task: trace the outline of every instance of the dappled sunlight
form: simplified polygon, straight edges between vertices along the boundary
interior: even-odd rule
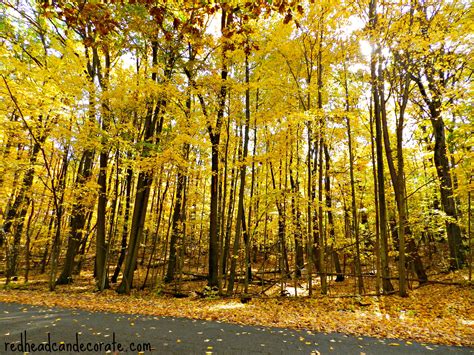
[[[245,304],[235,302],[231,302],[229,303],[225,303],[209,306],[209,311],[210,311],[229,310],[243,308],[245,307]]]

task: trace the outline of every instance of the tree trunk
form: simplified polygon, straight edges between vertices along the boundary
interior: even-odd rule
[[[382,287],[385,294],[389,293],[393,291],[393,287],[390,280],[388,248],[387,219],[386,213],[385,190],[383,155],[383,142],[382,131],[381,104],[378,86],[378,80],[381,79],[377,77],[376,67],[380,54],[380,46],[373,42],[376,47],[375,53],[371,55],[371,65],[370,63],[372,93],[374,105],[374,116],[376,128],[375,132],[377,165],[378,205],[380,236],[380,254],[382,277]],[[369,7],[369,16],[371,28],[375,31],[377,27],[376,0],[371,0]]]
[[[18,265],[18,259],[20,252],[20,245],[25,219],[31,200],[30,191],[33,183],[35,170],[34,166],[37,160],[37,156],[46,138],[46,135],[41,135],[39,139],[34,143],[29,162],[30,165],[23,178],[20,190],[14,201],[12,207],[8,210],[6,218],[3,226],[4,234],[7,235],[12,231],[14,225],[15,227],[13,233],[13,242],[10,253],[9,251],[8,265],[6,275],[6,284],[8,284],[11,278],[17,275]]]
[[[314,254],[314,241],[315,237],[312,237],[314,233],[313,216],[313,205],[314,199],[313,180],[312,176],[313,172],[311,165],[312,158],[311,153],[312,145],[312,128],[311,121],[307,121],[307,180],[307,201],[308,199],[307,208],[307,240],[308,282],[309,296],[312,297],[312,279],[313,265],[316,264]]]
[[[60,253],[62,219],[64,211],[63,205],[66,182],[67,171],[69,163],[68,156],[68,148],[63,152],[63,157],[61,169],[57,178],[58,184],[57,186],[52,185],[53,196],[56,214],[55,227],[56,227],[51,249],[51,268],[49,282],[49,286],[50,292],[54,290],[56,285],[55,281],[56,279],[57,265]]]
[[[450,253],[450,269],[455,270],[463,267],[466,260],[465,250],[462,241],[462,233],[459,223],[459,216],[456,206],[456,199],[453,193],[453,185],[451,168],[448,160],[445,130],[445,125],[441,114],[444,103],[442,93],[448,94],[453,89],[448,85],[455,80],[456,76],[450,73],[439,63],[434,63],[432,58],[438,58],[439,53],[442,59],[444,55],[448,55],[441,46],[442,53],[438,52],[434,54],[429,54],[429,58],[423,58],[425,80],[418,76],[420,72],[416,73],[411,73],[411,77],[415,80],[428,110],[433,130],[435,140],[434,151],[434,161],[438,177],[440,182],[440,188],[441,202],[443,209],[447,216],[445,223]],[[425,18],[426,12],[422,18],[421,31],[426,35],[429,30],[430,20]],[[426,92],[425,84],[429,90],[430,95]]]
[[[237,181],[236,170],[234,166],[231,170],[231,185],[229,195],[229,199],[227,215],[226,226],[224,241],[223,252],[221,266],[222,271],[222,275],[224,275],[224,279],[227,272],[227,268],[229,255],[230,251],[230,244],[232,225],[234,213],[236,189]],[[232,160],[233,166],[235,165],[235,152]]]
[[[185,175],[180,171],[178,171],[177,178],[176,196],[173,213],[172,220],[172,228],[170,241],[168,263],[167,270],[165,278],[165,282],[168,283],[172,282],[175,278],[176,265],[177,261],[177,242],[180,234],[182,234],[182,226],[180,226],[181,219],[181,210],[183,206],[183,201],[182,201],[185,184]]]
[[[106,218],[107,196],[107,184],[106,180],[107,168],[108,152],[102,151],[99,158],[100,164],[99,176],[98,177],[99,193],[97,211],[96,252],[96,261],[95,265],[97,286],[100,291],[108,287],[106,268],[106,256],[107,252],[106,235]],[[103,147],[103,151],[107,148]]]
[[[83,241],[84,236],[84,232],[87,216],[91,208],[85,200],[84,196],[79,194],[74,197],[73,206],[69,224],[70,233],[69,234],[65,261],[60,275],[56,281],[56,285],[62,285],[71,283],[73,281],[72,276],[74,269],[75,258]],[[90,149],[86,149],[82,154],[81,160],[78,167],[75,184],[75,188],[79,190],[85,186],[91,177],[94,160],[94,151]],[[89,107],[88,120],[92,123],[95,119],[95,104],[92,97],[89,100]],[[93,96],[94,92],[90,92],[90,95]],[[95,74],[89,74],[92,78]]]
[[[301,213],[299,209],[298,200],[299,192],[299,188],[298,173],[295,178],[291,167],[292,163],[292,154],[290,157],[290,167],[289,171],[290,175],[290,183],[292,192],[291,203],[292,217],[295,222],[294,238],[295,250],[295,274],[297,278],[301,277],[301,271],[304,267],[304,255],[302,234],[301,217]],[[297,139],[300,137],[297,133]],[[298,157],[298,148],[296,154]]]
[[[383,133],[383,139],[388,167],[392,181],[392,185],[394,189],[396,202],[398,209],[397,235],[398,239],[399,263],[398,267],[399,277],[399,293],[401,297],[406,297],[407,295],[405,245],[405,230],[407,226],[406,216],[404,167],[403,154],[403,145],[404,107],[400,107],[400,114],[397,121],[397,157],[398,171],[396,171],[393,160],[387,121],[384,81],[384,74],[380,60],[378,66],[378,88],[380,104],[380,115]],[[405,97],[401,99],[406,103],[408,95],[409,86],[409,82],[405,82]]]
[[[126,182],[126,189],[125,206],[122,235],[121,242],[121,246],[119,256],[115,270],[111,280],[112,283],[116,283],[124,260],[125,258],[127,245],[128,229],[130,211],[131,203],[131,191],[132,185],[133,171],[130,165],[127,169]]]
[[[336,242],[335,238],[334,221],[332,210],[332,203],[330,181],[329,173],[330,167],[330,159],[329,150],[326,143],[324,146],[325,161],[326,165],[325,174],[325,195],[327,211],[329,232],[329,236],[331,240],[332,246]],[[337,276],[336,277],[336,282],[340,282],[344,281],[344,276],[342,272],[337,251],[332,248],[332,255]]]
[[[322,119],[321,120],[320,126],[321,128],[321,135],[319,141],[319,157],[318,188],[318,216],[319,238],[318,242],[319,252],[319,270],[321,282],[321,294],[327,294],[327,278],[325,264],[325,250],[326,244],[325,239],[325,233],[323,223],[323,147],[325,144],[324,139],[322,135],[323,134]]]
[[[212,153],[211,170],[212,178],[211,176],[210,213],[210,224],[209,231],[210,235],[209,240],[209,259],[208,282],[208,286],[215,287],[213,286],[218,286],[218,232],[218,195],[219,179],[218,175],[219,171],[219,145],[220,135],[211,134]]]
[[[355,271],[357,278],[357,282],[359,295],[364,293],[364,286],[363,282],[360,258],[360,250],[359,227],[357,212],[357,206],[355,190],[354,163],[354,159],[352,143],[352,137],[350,119],[347,115],[346,120],[348,139],[349,161],[350,180],[351,190],[351,200],[352,222],[352,226],[351,230],[355,238],[356,255],[355,256]],[[346,111],[349,111],[349,100],[347,82],[347,78],[345,82],[346,94]]]
[[[440,191],[442,207],[448,218],[445,222],[451,259],[450,264],[451,271],[461,268],[465,263],[465,252],[462,243],[462,238],[461,231],[458,220],[458,216],[453,195],[451,173],[447,154],[444,122],[439,112],[439,109],[430,109],[431,115],[431,121],[433,129],[435,141],[434,152],[434,161],[438,177],[440,181]]]
[[[129,293],[133,284],[133,278],[137,260],[138,250],[141,242],[151,186],[153,180],[152,171],[141,171],[138,176],[136,190],[134,209],[132,218],[130,234],[122,280],[117,290],[119,294]],[[166,105],[166,100],[160,98],[155,103],[150,99],[145,120],[143,141],[147,143],[152,143],[155,135],[160,135],[163,126],[164,112]],[[158,42],[152,41],[152,63],[155,68],[157,64],[158,52]],[[169,80],[172,74],[172,70],[170,66],[165,72],[165,77]],[[145,146],[142,151],[142,156],[145,157],[149,155],[149,148]],[[152,75],[152,81],[157,81],[157,75],[155,71]],[[169,63],[173,63],[172,56],[168,58]],[[154,143],[160,144],[159,140]]]
[[[250,96],[249,89],[247,89],[245,103],[246,103],[245,116],[245,124],[243,136],[243,150],[240,161],[241,165],[240,170],[240,179],[239,194],[236,226],[236,230],[233,249],[233,253],[231,262],[230,275],[227,291],[229,295],[233,293],[234,283],[238,256],[240,248],[240,244],[241,232],[244,228],[245,222],[244,199],[245,195],[246,169],[246,165],[245,160],[248,154],[249,133],[250,119]],[[248,235],[246,227],[244,233],[246,254],[245,255],[246,273],[248,273],[247,268],[250,261],[248,259],[250,255],[248,252]],[[248,84],[249,78],[248,56],[246,56],[246,81]]]
[[[219,263],[219,252],[218,223],[219,219],[218,212],[219,192],[218,194],[219,184],[219,149],[221,129],[224,116],[227,93],[227,88],[226,83],[228,73],[227,68],[226,57],[227,45],[224,45],[222,52],[222,59],[221,82],[220,90],[218,96],[218,101],[217,118],[215,127],[208,125],[208,130],[212,147],[211,160],[211,189],[209,241],[209,258],[208,281],[208,286],[213,287],[217,287],[219,283],[219,272],[218,267]],[[227,11],[223,9],[221,20],[221,33],[223,34],[232,21],[232,13],[227,14]],[[202,106],[204,101],[202,95],[199,95]]]

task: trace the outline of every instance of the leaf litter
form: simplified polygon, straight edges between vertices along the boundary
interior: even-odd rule
[[[368,336],[406,340],[408,345],[413,341],[452,345],[474,346],[474,315],[473,292],[471,287],[428,285],[411,291],[409,297],[388,296],[352,298],[335,298],[317,295],[312,298],[263,298],[253,298],[249,303],[243,304],[236,302],[236,298],[208,299],[196,297],[178,298],[162,295],[158,296],[148,291],[134,291],[128,296],[118,295],[114,290],[106,290],[98,294],[91,286],[88,290],[81,289],[79,293],[72,287],[58,288],[54,293],[40,287],[29,289],[8,289],[0,290],[0,302],[13,302],[51,307],[55,306],[96,312],[103,311],[125,314],[182,317],[204,320],[216,320],[242,324],[301,329],[318,332],[337,332],[359,336]],[[388,345],[397,346],[394,342]]]

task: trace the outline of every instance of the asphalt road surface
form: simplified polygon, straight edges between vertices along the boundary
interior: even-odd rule
[[[26,305],[0,303],[0,331],[1,335],[0,354],[44,353],[74,353],[103,354],[107,353],[204,354],[290,354],[298,353],[309,354],[407,354],[436,353],[441,354],[474,353],[472,348],[451,347],[426,344],[412,343],[400,340],[350,336],[336,333],[315,333],[278,328],[251,326],[244,326],[213,321],[207,321],[179,318],[90,312],[70,309],[41,307]]]

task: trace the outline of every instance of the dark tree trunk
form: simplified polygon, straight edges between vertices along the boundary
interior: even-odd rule
[[[102,124],[101,130],[103,135],[101,145],[102,143],[101,151],[99,157],[99,166],[100,166],[98,178],[99,191],[98,195],[97,216],[96,248],[95,267],[95,273],[97,286],[100,291],[109,287],[108,282],[107,269],[107,261],[108,247],[106,241],[106,226],[107,220],[106,216],[107,208],[107,174],[109,150],[107,147],[107,140],[105,134],[109,128],[110,113],[107,99],[102,105],[102,110],[101,114]],[[97,73],[102,90],[106,92],[108,87],[108,80],[110,68],[110,59],[109,52],[105,49],[105,72],[103,77],[101,71],[100,59],[96,48],[93,48],[93,57],[96,62]]]
[[[138,252],[143,234],[143,228],[147,211],[148,202],[151,186],[153,180],[152,171],[141,171],[138,176],[136,190],[134,209],[132,217],[130,235],[122,280],[117,290],[119,294],[129,293],[133,284],[133,278],[136,267]],[[147,143],[152,143],[156,136],[160,136],[163,125],[164,113],[167,101],[161,97],[156,100],[150,99],[145,120],[143,141]],[[165,71],[165,76],[168,81],[172,77],[172,64],[174,60],[172,53],[171,53],[167,63],[168,67]],[[158,42],[152,41],[152,62],[155,67],[158,59]],[[149,147],[145,146],[140,154],[144,157],[149,156]],[[157,75],[155,71],[152,75],[152,81],[157,81]],[[157,140],[154,144],[159,144],[159,140]]]
[[[440,191],[442,207],[448,218],[445,221],[450,253],[450,269],[455,270],[463,267],[466,260],[466,254],[462,241],[462,233],[459,223],[459,216],[456,206],[456,199],[453,195],[453,181],[451,169],[447,154],[447,148],[445,132],[445,124],[441,115],[443,103],[443,92],[447,95],[452,88],[449,83],[455,83],[457,75],[452,74],[441,65],[437,68],[433,59],[438,60],[448,54],[441,45],[440,50],[444,52],[430,53],[427,57],[422,59],[425,81],[419,76],[422,71],[412,72],[411,78],[416,82],[425,103],[428,109],[434,135],[435,142],[434,151],[434,161],[440,185]],[[421,23],[420,29],[424,36],[429,32],[432,19],[426,19],[426,8],[425,11],[420,17]],[[426,89],[429,89],[429,96]]]
[[[208,281],[208,286],[213,287],[217,287],[219,283],[219,272],[218,268],[219,264],[219,247],[218,224],[219,218],[218,214],[219,190],[219,149],[221,129],[224,116],[227,93],[227,87],[225,83],[228,75],[226,53],[227,49],[225,45],[223,49],[222,62],[221,79],[222,81],[218,98],[217,118],[215,127],[208,126],[208,130],[212,146],[211,169],[211,189],[209,241],[209,258]],[[226,10],[222,10],[221,25],[221,32],[224,33],[229,25],[232,21],[232,13],[227,14]],[[203,99],[200,95],[201,104],[203,104]]]
[[[145,218],[152,178],[148,172],[140,172],[137,182],[137,190],[135,200],[135,205],[132,218],[132,224],[130,232],[130,237],[125,262],[125,267],[123,271],[123,278],[117,290],[118,293],[129,293],[132,287],[133,281],[133,277],[136,265],[138,251],[143,232],[143,226]]]
[[[74,264],[75,258],[79,250],[79,246],[83,240],[84,230],[88,213],[88,207],[79,195],[74,202],[72,210],[72,213],[69,225],[70,231],[64,264],[60,275],[56,281],[57,286],[58,285],[68,284],[72,282],[72,276],[74,268]],[[91,178],[94,155],[94,152],[90,150],[86,150],[83,154],[81,161],[79,165],[75,184],[76,188],[80,188]]]
[[[319,269],[321,284],[321,294],[327,294],[327,288],[326,261],[325,253],[326,243],[325,232],[323,224],[323,149],[325,142],[323,136],[323,124],[321,118],[320,125],[321,133],[319,141],[319,156],[318,169],[319,167],[318,176],[318,217],[319,237],[318,241],[319,251]]]
[[[101,152],[99,157],[100,163],[100,169],[98,178],[99,192],[97,212],[97,223],[96,246],[96,261],[95,265],[97,285],[99,290],[102,290],[108,287],[106,268],[106,256],[107,252],[106,235],[106,217],[107,195],[106,173],[107,168],[108,152]]]
[[[212,153],[211,170],[212,178],[211,176],[210,215],[209,260],[208,281],[208,285],[212,287],[214,286],[218,286],[218,207],[219,167],[219,148],[220,134],[211,134]]]
[[[444,211],[448,217],[446,221],[446,228],[451,259],[450,266],[452,270],[460,269],[465,263],[465,251],[462,244],[462,239],[461,230],[459,225],[455,202],[453,195],[452,181],[446,146],[445,127],[444,122],[437,108],[430,109],[431,115],[431,121],[433,129],[435,141],[434,152],[434,161],[438,177],[440,181],[440,187],[441,203]]]

